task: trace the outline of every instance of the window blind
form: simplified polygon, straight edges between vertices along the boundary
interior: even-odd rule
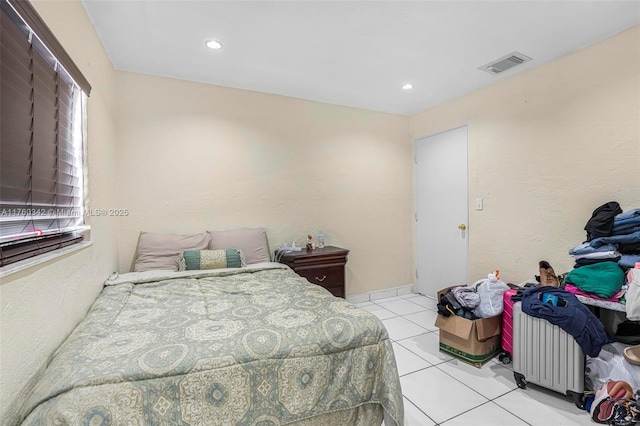
[[[31,27],[36,26],[41,33],[49,31],[27,1],[2,0],[0,30],[0,91],[1,95],[0,146],[0,252],[1,266],[82,241],[81,231],[84,225],[83,138],[83,103],[87,95],[61,62],[52,52],[61,50],[52,34],[39,34]],[[31,26],[22,16],[29,16]],[[49,40],[47,46],[42,40]]]

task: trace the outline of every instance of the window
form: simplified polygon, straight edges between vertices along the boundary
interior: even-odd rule
[[[84,184],[83,173],[84,106],[91,87],[28,1],[18,0],[1,0],[0,45],[0,91],[1,97],[0,114],[0,267],[12,263],[82,241],[84,225]]]

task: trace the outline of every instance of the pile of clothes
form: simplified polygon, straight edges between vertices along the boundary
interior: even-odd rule
[[[475,290],[469,287],[461,287],[463,286],[450,289],[445,293],[441,295],[439,302],[437,306],[439,314],[447,317],[455,315],[471,320],[475,320],[479,318],[472,312],[480,303],[479,296]]]
[[[496,270],[489,274],[486,279],[479,280],[469,286],[463,286],[453,287],[441,295],[437,305],[439,314],[448,317],[452,315],[456,315],[471,320],[495,316],[502,314],[503,308],[503,295],[510,287],[499,278],[499,271]]]
[[[634,268],[636,263],[640,263],[640,207],[623,212],[618,202],[611,201],[595,209],[584,228],[587,234],[587,241],[569,250],[569,254],[573,256],[575,260],[574,269],[565,276],[565,289],[570,292],[595,298],[617,302],[623,300],[626,288],[624,275],[627,269]]]
[[[618,263],[622,268],[633,268],[636,263],[640,262],[640,207],[615,215],[610,236],[596,238],[590,242],[593,247],[598,247],[608,244],[613,244],[621,255],[621,257]]]
[[[617,327],[615,339],[630,344],[640,344],[640,207],[623,212],[618,202],[611,201],[595,209],[584,228],[587,234],[587,239],[584,243],[570,249],[569,254],[575,258],[574,269],[564,276],[564,289],[571,293],[600,300],[624,303],[628,318]]]

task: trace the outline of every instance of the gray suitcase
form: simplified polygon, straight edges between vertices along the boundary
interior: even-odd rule
[[[520,301],[513,305],[513,368],[516,384],[521,388],[526,388],[528,382],[553,390],[571,397],[578,408],[584,409],[584,381],[585,359],[584,353],[573,337],[557,326],[544,319],[532,317],[522,312]]]

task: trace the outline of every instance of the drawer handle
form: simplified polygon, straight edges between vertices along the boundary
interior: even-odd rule
[[[322,282],[326,279],[326,275],[325,275],[321,278],[315,277],[316,280],[320,282]]]

